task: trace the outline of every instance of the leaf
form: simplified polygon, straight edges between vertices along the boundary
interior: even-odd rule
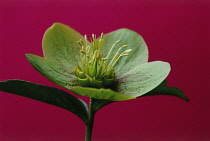
[[[73,86],[75,87],[69,87],[70,90],[79,95],[84,96],[90,97],[96,99],[102,99],[112,101],[122,101],[126,100],[135,99],[135,97],[133,97],[121,94],[117,92],[113,91],[110,89],[102,89],[104,88],[99,89],[87,87]]]
[[[168,75],[170,71],[170,67],[169,63],[165,62],[158,61],[154,61],[154,62],[145,63],[138,66],[126,73],[122,75],[118,78],[117,90],[116,91],[123,94],[135,97],[141,96],[145,94],[153,89],[159,85]]]
[[[93,109],[94,113],[103,107],[116,101],[100,100],[102,99],[95,99],[92,105],[93,107]]]
[[[48,28],[44,35],[42,43],[44,55],[44,57],[47,63],[55,70],[63,74],[67,75],[73,72],[74,67],[80,62],[80,54],[81,46],[76,42],[80,40],[80,39],[85,43],[84,38],[82,35],[70,27],[66,25],[59,23],[55,23],[49,28]]]
[[[109,33],[104,35],[103,39],[104,39],[102,46],[102,54],[106,56],[108,53],[113,44],[117,41],[120,40],[120,43],[116,44],[112,51],[108,60],[109,61],[114,57],[117,51],[120,47],[124,45],[128,45],[128,47],[121,50],[121,52],[128,49],[133,49],[131,50],[133,51],[129,52],[129,56],[125,56],[120,58],[114,68],[117,77],[129,71],[136,66],[148,62],[148,49],[146,44],[143,38],[137,33],[131,30],[123,28]]]
[[[164,81],[157,87],[151,91],[147,93],[144,95],[142,96],[146,96],[159,95],[166,95],[175,96],[182,99],[186,101],[190,101],[189,100],[180,89],[174,87],[170,87],[166,86],[167,82],[166,80]]]
[[[74,81],[75,82],[77,78],[76,79],[75,75],[71,74],[67,74],[67,75],[60,73],[56,71],[47,64],[45,58],[32,54],[26,54],[26,56],[28,60],[34,68],[44,76],[54,83],[63,87],[66,87],[66,85],[72,85],[70,86],[74,85]]]
[[[85,105],[83,101],[73,96],[66,92],[56,88],[42,85],[37,84],[25,81],[19,80],[8,80],[6,81],[1,81],[0,84],[0,91],[2,91],[14,94],[36,100],[53,105],[67,110],[73,113],[79,117],[82,121],[86,123],[88,117],[87,114],[87,105]]]

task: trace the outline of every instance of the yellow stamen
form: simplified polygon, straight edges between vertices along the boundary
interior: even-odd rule
[[[86,53],[89,53],[90,49],[90,46],[87,46],[86,49]]]
[[[93,58],[97,59],[99,56],[99,50],[95,50],[93,57]]]
[[[103,33],[101,33],[101,35],[96,41],[96,36],[94,33],[90,39],[91,41],[91,46],[89,46],[89,43],[87,39],[87,35],[84,35],[84,40],[81,40],[81,39],[77,42],[81,47],[81,51],[80,49],[81,55],[80,53],[81,65],[81,69],[80,71],[84,73],[86,77],[90,79],[90,80],[94,79],[100,81],[101,81],[112,78],[114,79],[114,67],[115,65],[122,56],[129,56],[129,54],[127,54],[133,50],[131,49],[124,50],[123,48],[129,47],[127,46],[129,45],[124,45],[118,48],[113,58],[109,58],[114,49],[114,47],[122,41],[118,40],[111,46],[111,47],[106,57],[103,57],[101,53],[101,49],[104,41],[103,37]],[[123,49],[124,51],[122,52],[121,50]],[[74,70],[77,71],[79,70]],[[90,51],[91,49],[91,53]]]
[[[122,56],[129,56],[129,54],[122,54]]]
[[[113,44],[106,57],[104,58],[108,58],[113,49],[116,44],[120,43],[120,40],[117,41]]]
[[[132,51],[132,49],[128,49],[124,51],[124,53],[128,53]]]

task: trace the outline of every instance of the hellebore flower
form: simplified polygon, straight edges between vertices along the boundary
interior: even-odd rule
[[[86,35],[84,36],[66,25],[59,23],[54,23],[45,33],[42,44],[44,57],[31,54],[26,54],[27,58],[36,70],[53,82],[61,86],[70,90],[79,95],[86,96],[97,99],[101,99],[113,101],[121,101],[135,98],[143,95],[155,88],[167,77],[170,71],[170,67],[169,63],[160,61],[148,62],[148,48],[142,37],[134,31],[127,29],[121,29],[102,35],[98,38],[93,34],[89,42]]]

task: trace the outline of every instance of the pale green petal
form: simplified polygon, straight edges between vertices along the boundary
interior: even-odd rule
[[[27,58],[34,68],[47,78],[51,81],[63,87],[64,87],[71,85],[71,86],[74,85],[75,81],[76,81],[76,77],[75,76],[71,74],[65,75],[58,72],[53,69],[46,63],[45,59],[39,56],[31,54],[26,54],[26,56]]]
[[[131,30],[127,29],[120,29],[115,31],[114,31],[104,35],[104,41],[102,45],[102,53],[104,56],[105,57],[108,53],[111,47],[117,40],[121,40],[121,42],[115,46],[113,50],[110,55],[112,57],[114,57],[115,54],[119,48],[120,47],[124,45],[128,45],[128,47],[121,50],[132,49],[132,50],[133,51],[129,52],[129,56],[124,56],[120,58],[118,62],[115,66],[115,70],[116,76],[119,76],[128,71],[141,64],[148,62],[148,49],[146,44],[142,37],[137,33]],[[111,59],[107,60],[110,61],[110,60]]]
[[[144,94],[145,94],[153,89],[159,85],[168,75],[170,71],[170,64],[166,62],[156,61],[154,62],[146,63],[138,66],[128,72],[117,78],[118,83],[117,90],[120,93],[131,96],[136,97],[141,96]]]
[[[44,57],[48,64],[56,70],[66,75],[73,72],[74,67],[78,64],[79,64],[79,61],[81,46],[77,43],[81,38],[84,42],[84,37],[79,33],[73,29],[66,25],[59,23],[55,23],[49,28],[48,28],[44,35],[42,45],[43,47]]]
[[[113,91],[110,89],[102,89],[104,88],[99,89],[86,87],[74,86],[76,87],[68,87],[68,89],[69,89],[75,93],[82,96],[85,96],[97,99],[102,99],[112,101],[124,101],[126,100],[135,99],[135,97],[133,97],[121,94],[117,92]]]

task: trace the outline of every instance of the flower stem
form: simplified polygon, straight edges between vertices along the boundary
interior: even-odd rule
[[[92,104],[94,99],[92,98],[90,98],[89,110],[88,117],[88,121],[86,125],[86,134],[85,141],[91,141],[92,136],[92,132],[94,121],[94,117],[95,113],[94,113]]]

